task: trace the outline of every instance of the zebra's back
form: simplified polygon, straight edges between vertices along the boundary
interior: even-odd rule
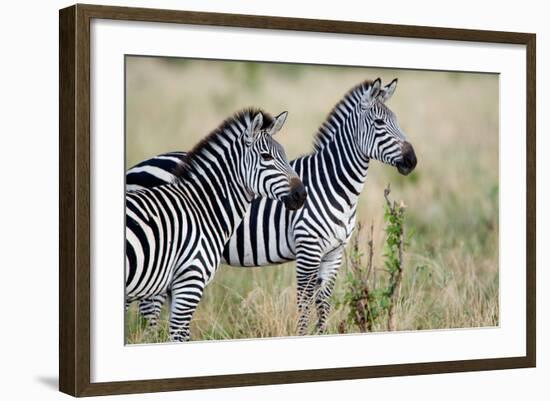
[[[126,187],[127,191],[132,191],[146,188],[150,188],[173,182],[175,178],[173,172],[177,166],[181,164],[186,154],[183,152],[168,152],[143,161],[130,168],[126,174]]]

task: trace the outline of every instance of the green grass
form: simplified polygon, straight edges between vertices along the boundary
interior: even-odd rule
[[[389,103],[418,155],[418,166],[414,173],[406,177],[400,175],[391,167],[373,161],[358,208],[358,218],[367,226],[374,223],[375,266],[382,267],[381,246],[384,238],[383,213],[383,188],[391,182],[392,198],[403,201],[408,205],[404,228],[415,232],[406,254],[400,304],[396,311],[397,330],[407,330],[494,326],[499,322],[498,309],[498,79],[497,75],[330,67],[304,67],[293,65],[251,65],[235,62],[180,61],[134,57],[127,61],[127,167],[161,152],[188,149],[234,111],[250,105],[259,106],[274,114],[287,109],[290,115],[278,138],[291,158],[311,151],[313,134],[332,107],[346,91],[363,79],[381,77],[385,83],[396,77],[400,78],[397,91]],[[296,317],[294,263],[279,266],[247,269],[221,266],[206,290],[192,323],[191,332],[193,340],[249,338],[294,335]],[[133,305],[127,313],[126,330],[128,343],[167,341],[166,319],[162,319],[157,333],[147,332]],[[346,310],[336,308],[331,315],[328,324],[328,333],[336,333],[339,322],[346,316]],[[344,263],[337,280],[334,297],[342,296],[344,271],[348,268]],[[366,237],[360,233],[360,241],[366,245]],[[385,330],[385,325],[374,329]]]

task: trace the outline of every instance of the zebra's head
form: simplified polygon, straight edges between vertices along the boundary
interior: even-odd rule
[[[407,175],[416,168],[417,160],[413,146],[409,143],[399,126],[394,113],[384,104],[393,94],[397,85],[397,78],[383,88],[380,79],[376,79],[364,92],[359,103],[359,145],[365,156],[396,167],[400,174]]]
[[[272,138],[283,126],[288,113],[284,112],[273,119],[264,117],[264,113],[260,111],[255,114],[244,134],[245,146],[243,161],[243,171],[245,171],[245,185],[252,195],[266,197],[284,202],[285,206],[291,210],[297,210],[304,204],[307,193],[304,185],[290,165],[283,147]]]

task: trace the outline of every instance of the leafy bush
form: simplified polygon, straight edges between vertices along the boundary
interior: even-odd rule
[[[361,223],[357,224],[357,230],[349,252],[347,260],[351,268],[346,275],[344,284],[345,292],[338,304],[345,307],[348,311],[346,320],[341,322],[339,326],[339,332],[346,333],[346,326],[355,326],[362,332],[372,331],[375,323],[385,320],[388,330],[395,331],[395,306],[399,302],[401,282],[403,271],[403,253],[407,244],[404,235],[404,219],[406,206],[402,201],[398,204],[389,200],[390,185],[383,191],[386,202],[384,209],[384,216],[386,237],[383,248],[384,266],[382,270],[386,275],[380,280],[376,280],[376,269],[373,265],[374,246],[373,239],[373,223],[370,227],[370,237],[368,241],[367,265],[362,265],[363,255],[359,241],[359,235],[362,229]]]

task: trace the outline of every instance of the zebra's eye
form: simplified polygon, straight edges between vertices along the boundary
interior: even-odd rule
[[[261,156],[263,160],[268,161],[273,160],[273,156],[271,154],[267,153],[261,153]]]
[[[375,119],[374,121],[376,125],[384,125],[385,123],[386,122],[382,119]]]

